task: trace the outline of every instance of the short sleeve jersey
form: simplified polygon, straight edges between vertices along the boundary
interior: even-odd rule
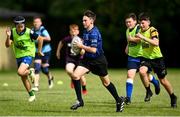
[[[149,43],[142,40],[143,55],[143,57],[147,58],[148,59],[154,59],[163,57],[163,56],[162,54],[159,46],[155,46],[151,44],[149,44]],[[157,29],[153,28],[155,27],[150,27],[149,29],[143,32],[141,30],[140,32],[142,35],[150,39],[156,38],[159,39],[159,35]]]
[[[42,26],[38,29],[40,30],[35,30],[33,27],[32,29],[35,33],[43,37],[50,37],[49,33],[48,32],[45,28],[46,27]],[[43,43],[42,52],[44,53],[48,52],[52,50],[51,47],[50,42],[44,41]],[[37,53],[37,49],[38,45],[37,47],[37,41],[35,41],[36,45],[36,51]]]
[[[65,44],[65,50],[66,52],[65,51],[66,55],[67,56],[71,54],[70,49],[71,51],[71,43],[72,39],[71,36],[67,36],[65,37],[61,40],[63,44],[64,46]]]
[[[84,30],[83,35],[83,42],[85,46],[95,47],[97,49],[96,52],[96,53],[85,52],[84,57],[87,58],[96,58],[100,56],[104,53],[102,47],[102,38],[100,33],[97,27],[95,25],[90,31]]]
[[[61,41],[65,47],[65,52],[66,58],[69,57],[73,58],[72,57],[74,58],[75,57],[79,58],[80,56],[81,55],[76,55],[76,56],[71,53],[71,44],[72,38],[69,34],[69,36],[64,37]]]
[[[13,40],[13,48],[15,55],[16,58],[22,58],[20,57],[30,56],[34,57],[35,55],[35,43],[33,39],[37,39],[38,37],[38,35],[28,28],[24,28],[26,29],[19,34],[17,33],[16,28],[13,28],[11,32],[12,32],[11,35],[11,40]]]

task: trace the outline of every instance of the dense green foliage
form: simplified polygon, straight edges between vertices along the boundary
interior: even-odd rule
[[[23,11],[30,11],[39,12],[45,14],[46,18],[46,24],[54,40],[52,44],[55,50],[58,40],[68,34],[67,28],[70,23],[78,23],[82,28],[81,21],[83,12],[87,9],[93,10],[97,15],[97,19],[96,24],[101,30],[104,41],[104,47],[106,55],[108,55],[110,61],[110,65],[117,67],[121,66],[125,66],[126,57],[124,53],[124,49],[126,45],[125,33],[125,29],[124,18],[126,14],[130,12],[134,12],[138,15],[141,12],[148,12],[151,16],[152,20],[152,24],[157,28],[160,33],[160,45],[162,49],[164,55],[167,60],[167,65],[172,67],[176,67],[180,66],[180,62],[177,62],[179,59],[176,54],[171,52],[176,50],[177,48],[172,48],[172,44],[174,47],[178,47],[179,43],[180,43],[179,38],[178,40],[180,31],[178,25],[180,25],[178,21],[179,21],[180,11],[180,0],[149,0],[151,1],[143,0],[84,0],[11,0],[5,1],[7,0],[1,0],[0,7],[8,8],[12,10]],[[113,61],[121,61],[118,64]],[[54,59],[56,57],[51,57]]]

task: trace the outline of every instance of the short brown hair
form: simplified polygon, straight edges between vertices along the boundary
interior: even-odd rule
[[[143,12],[139,14],[139,21],[146,20],[146,21],[150,20],[150,18],[148,14],[148,13]]]
[[[130,13],[126,15],[125,19],[132,18],[133,20],[137,20],[136,14],[134,13]]]
[[[70,24],[69,27],[69,29],[74,29],[75,28],[79,29],[79,26],[76,24]]]
[[[84,16],[86,16],[93,19],[95,22],[96,18],[96,14],[90,10],[86,10],[84,13]]]

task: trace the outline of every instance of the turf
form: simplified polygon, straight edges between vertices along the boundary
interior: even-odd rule
[[[85,106],[75,111],[70,110],[70,106],[75,102],[75,94],[74,90],[70,88],[70,79],[64,70],[60,69],[51,70],[55,78],[55,85],[52,89],[48,89],[47,79],[42,73],[41,76],[40,87],[40,91],[35,94],[37,98],[35,102],[29,103],[28,100],[28,95],[20,79],[16,73],[16,71],[0,72],[0,116],[180,116],[180,111],[179,107],[175,109],[170,108],[170,100],[169,96],[161,84],[161,91],[158,96],[154,94],[150,102],[144,102],[145,90],[138,75],[136,77],[134,84],[134,88],[132,102],[130,105],[125,105],[125,110],[121,113],[115,113],[115,102],[114,100],[107,90],[103,87],[99,78],[91,73],[86,75],[87,80],[87,84],[88,94],[84,96],[83,95]],[[109,69],[109,75],[111,80],[117,88],[119,95],[125,96],[126,92],[125,91],[126,73],[126,69]],[[171,83],[177,96],[180,97],[180,90],[179,86],[180,82],[179,75],[180,77],[180,69],[168,69],[168,73],[167,78]],[[64,84],[57,84],[58,81],[62,81]],[[153,85],[150,86],[154,93]],[[4,82],[8,84],[8,86],[4,86]],[[178,102],[179,105],[179,99]]]

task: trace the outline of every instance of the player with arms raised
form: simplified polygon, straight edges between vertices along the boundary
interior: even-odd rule
[[[12,45],[16,59],[18,67],[17,74],[20,76],[23,83],[30,97],[29,97],[28,101],[31,102],[35,100],[35,95],[33,91],[31,89],[31,85],[28,79],[28,75],[31,75],[29,76],[34,77],[34,73],[28,69],[35,55],[35,44],[34,39],[38,40],[38,54],[43,57],[43,53],[41,51],[43,43],[43,37],[39,36],[30,29],[26,27],[25,26],[25,18],[21,16],[18,16],[14,18],[15,27],[11,29],[9,28],[6,29],[7,38],[5,42],[5,46],[8,47],[9,47]]]

